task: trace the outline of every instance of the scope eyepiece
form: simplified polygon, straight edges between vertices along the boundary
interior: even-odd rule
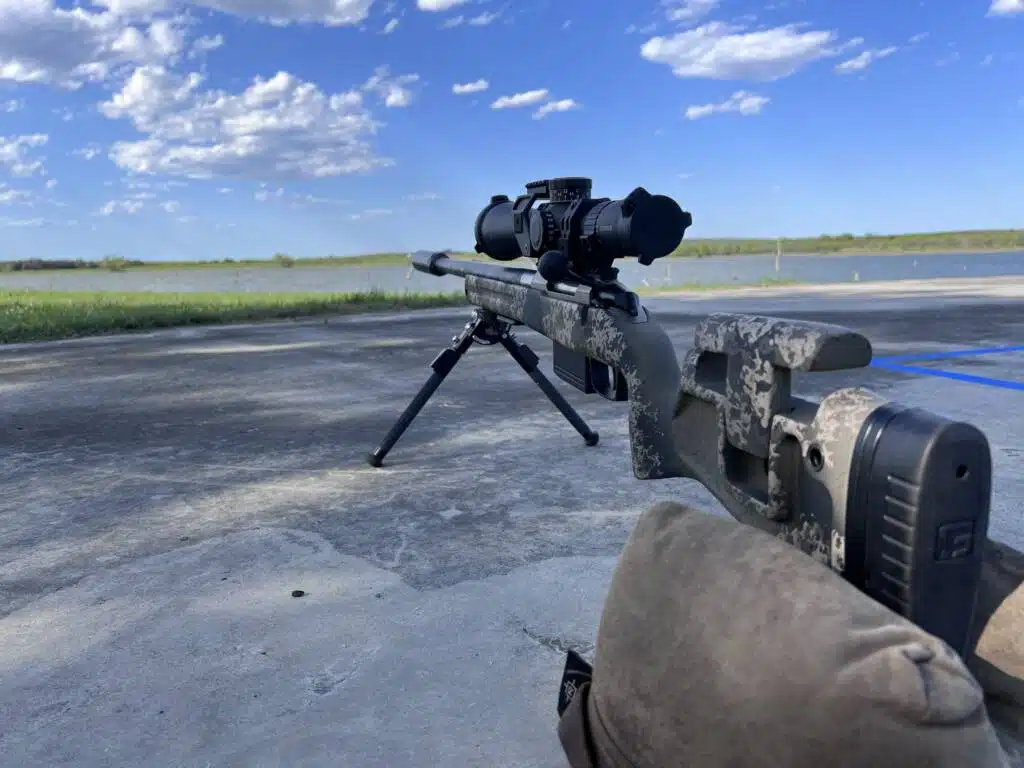
[[[637,188],[621,201],[605,201],[594,206],[582,220],[581,235],[596,243],[592,246],[612,259],[634,255],[642,265],[648,266],[656,259],[672,253],[682,241],[685,231],[692,223],[692,216],[682,210],[674,200],[664,195],[652,195],[642,188]]]

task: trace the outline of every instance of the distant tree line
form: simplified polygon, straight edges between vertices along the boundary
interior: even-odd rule
[[[112,271],[122,271],[130,267],[143,267],[147,264],[140,260],[132,260],[117,256],[107,256],[98,261],[92,261],[80,259],[74,260],[46,259],[31,259],[7,261],[0,262],[0,271],[7,272],[42,270],[106,269]]]
[[[845,252],[890,252],[984,250],[1024,248],[1024,230],[1000,230],[892,235],[867,234],[858,236],[848,233],[807,238],[757,239],[708,239],[684,240],[672,255],[679,257],[704,257],[722,255],[757,254],[773,253],[780,245],[783,252],[794,253],[823,254]]]

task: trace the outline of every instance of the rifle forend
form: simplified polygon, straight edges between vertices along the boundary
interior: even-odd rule
[[[516,324],[526,326],[542,334],[571,355],[593,372],[592,360],[610,369],[617,380],[625,382],[625,389],[616,399],[624,399],[628,393],[631,446],[634,474],[639,480],[687,476],[685,468],[675,448],[672,426],[672,418],[680,377],[678,361],[669,338],[641,306],[635,316],[622,308],[602,309],[591,305],[592,287],[576,284],[549,284],[533,270],[503,267],[448,258],[445,254],[422,251],[413,255],[412,263],[417,270],[436,275],[453,275],[465,278],[465,291],[468,301]],[[565,368],[573,364],[564,351],[561,358]],[[558,374],[570,383],[576,384],[564,370]]]
[[[784,539],[843,575],[856,586],[966,654],[986,538],[991,488],[991,462],[988,441],[977,428],[918,409],[898,405],[860,387],[832,391],[818,403],[791,395],[792,372],[832,371],[866,366],[872,358],[871,344],[865,337],[841,326],[749,315],[711,314],[697,326],[694,345],[680,366],[669,338],[637,296],[618,283],[549,282],[532,270],[463,261],[424,251],[413,255],[413,267],[429,274],[463,276],[469,303],[542,334],[554,342],[556,373],[579,390],[627,402],[633,471],[638,479],[689,477],[702,483],[736,519]]]

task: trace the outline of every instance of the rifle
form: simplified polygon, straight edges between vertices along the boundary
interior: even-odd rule
[[[591,446],[600,439],[538,369],[538,356],[514,338],[512,326],[525,326],[552,340],[555,375],[580,391],[627,403],[633,472],[638,479],[691,478],[703,484],[735,519],[790,542],[875,599],[940,638],[966,658],[972,644],[971,629],[986,542],[991,491],[991,454],[986,436],[974,426],[891,401],[861,387],[835,390],[819,401],[796,397],[791,390],[792,373],[855,369],[869,365],[873,350],[867,337],[838,325],[762,316],[713,312],[698,324],[693,346],[679,363],[670,339],[638,297],[619,282],[613,260],[633,254],[645,266],[677,248],[693,218],[672,199],[637,188],[622,200],[591,199],[589,178],[563,178],[534,182],[514,202],[497,195],[476,219],[476,250],[500,261],[537,258],[537,270],[454,259],[442,252],[419,251],[411,257],[412,267],[427,274],[464,277],[466,298],[474,308],[470,321],[431,365],[432,375],[367,461],[376,468],[470,345],[501,343]]]

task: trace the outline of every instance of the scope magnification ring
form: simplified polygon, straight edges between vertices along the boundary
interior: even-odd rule
[[[558,225],[549,206],[543,205],[535,208],[530,219],[530,240],[532,249],[536,252],[542,252],[547,250],[549,245],[557,241]]]

